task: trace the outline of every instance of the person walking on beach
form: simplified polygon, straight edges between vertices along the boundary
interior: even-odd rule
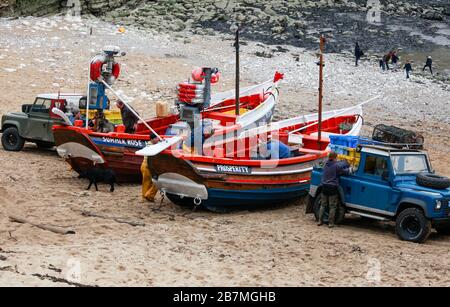
[[[384,58],[381,58],[379,61],[379,65],[383,72],[384,71],[386,70],[385,61],[384,63]]]
[[[360,47],[358,42],[356,42],[355,47],[355,55],[356,63],[356,67],[358,67],[359,61],[364,54]]]
[[[397,51],[394,51],[392,54],[392,63],[394,66],[394,70],[397,70],[398,67],[399,57],[397,53]]]
[[[391,55],[389,54],[388,54],[383,57],[383,61],[385,66],[388,71],[390,70],[389,63],[391,59]]]
[[[423,69],[424,72],[426,68],[429,68],[430,71],[433,76],[432,64],[433,64],[432,58],[433,57],[429,56],[426,61],[426,63]]]
[[[322,226],[324,223],[324,218],[325,212],[329,207],[329,227],[333,228],[335,225],[336,216],[339,204],[339,177],[345,175],[350,175],[350,165],[345,161],[337,161],[338,155],[334,152],[329,153],[329,158],[324,168],[323,172],[322,183],[321,206],[319,214],[319,221],[318,226]]]
[[[408,79],[410,79],[410,73],[411,73],[413,69],[412,70],[412,65],[410,61],[408,60],[405,65],[404,68],[406,72],[407,78]]]

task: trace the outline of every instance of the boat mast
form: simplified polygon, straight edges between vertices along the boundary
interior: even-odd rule
[[[236,116],[240,116],[240,45],[239,38],[240,30],[239,25],[237,26],[235,46],[236,50],[236,88],[235,86],[236,91],[235,98],[236,106],[235,113],[236,111]]]
[[[88,78],[87,87],[86,106],[86,124],[85,129],[88,130],[89,128],[89,117],[90,107],[91,93],[90,89],[91,79],[91,60],[92,62],[91,55],[91,49],[92,45],[91,41],[93,32],[93,28],[91,26],[89,33],[89,42],[88,51],[89,55]]]
[[[318,114],[319,118],[318,123],[318,141],[319,151],[321,148],[322,131],[323,109],[323,79],[324,57],[324,51],[326,40],[324,36],[322,35],[320,39],[320,57],[319,64],[320,68],[319,79],[320,77],[319,84],[319,109]]]

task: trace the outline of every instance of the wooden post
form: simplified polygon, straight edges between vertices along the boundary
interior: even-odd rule
[[[240,31],[239,24],[236,31],[236,39],[235,43],[236,53],[236,92],[235,96],[236,108],[235,113],[236,111],[236,116],[240,116],[240,41],[239,43],[240,38],[239,37]]]
[[[319,78],[319,109],[318,114],[319,118],[318,123],[318,143],[319,151],[321,148],[322,130],[323,108],[323,79],[324,57],[324,51],[326,40],[324,36],[322,35],[320,39],[320,58],[319,63],[320,69]]]

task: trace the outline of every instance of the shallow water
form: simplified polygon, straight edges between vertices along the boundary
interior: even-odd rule
[[[406,52],[408,51],[402,53],[403,57],[403,62],[406,59],[411,59],[416,70],[420,70],[421,71],[425,63],[428,56],[431,56],[433,59],[433,72],[442,75],[446,76],[450,76],[450,47],[444,46],[436,46],[438,47],[433,47],[431,51],[427,52]],[[425,71],[428,72],[428,70]]]

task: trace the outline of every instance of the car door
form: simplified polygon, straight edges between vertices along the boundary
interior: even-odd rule
[[[363,162],[362,167],[359,172],[360,175],[358,179],[354,181],[355,196],[354,201],[355,205],[362,206],[360,209],[380,214],[388,214],[389,210],[392,193],[392,188],[389,181],[383,178],[383,173],[388,174],[392,168],[390,166],[390,160],[388,156],[381,156],[368,154]]]
[[[50,114],[51,100],[47,99],[38,98],[30,109],[29,118],[27,126],[27,133],[26,138],[28,139],[42,141],[52,141],[49,139],[50,119]]]

